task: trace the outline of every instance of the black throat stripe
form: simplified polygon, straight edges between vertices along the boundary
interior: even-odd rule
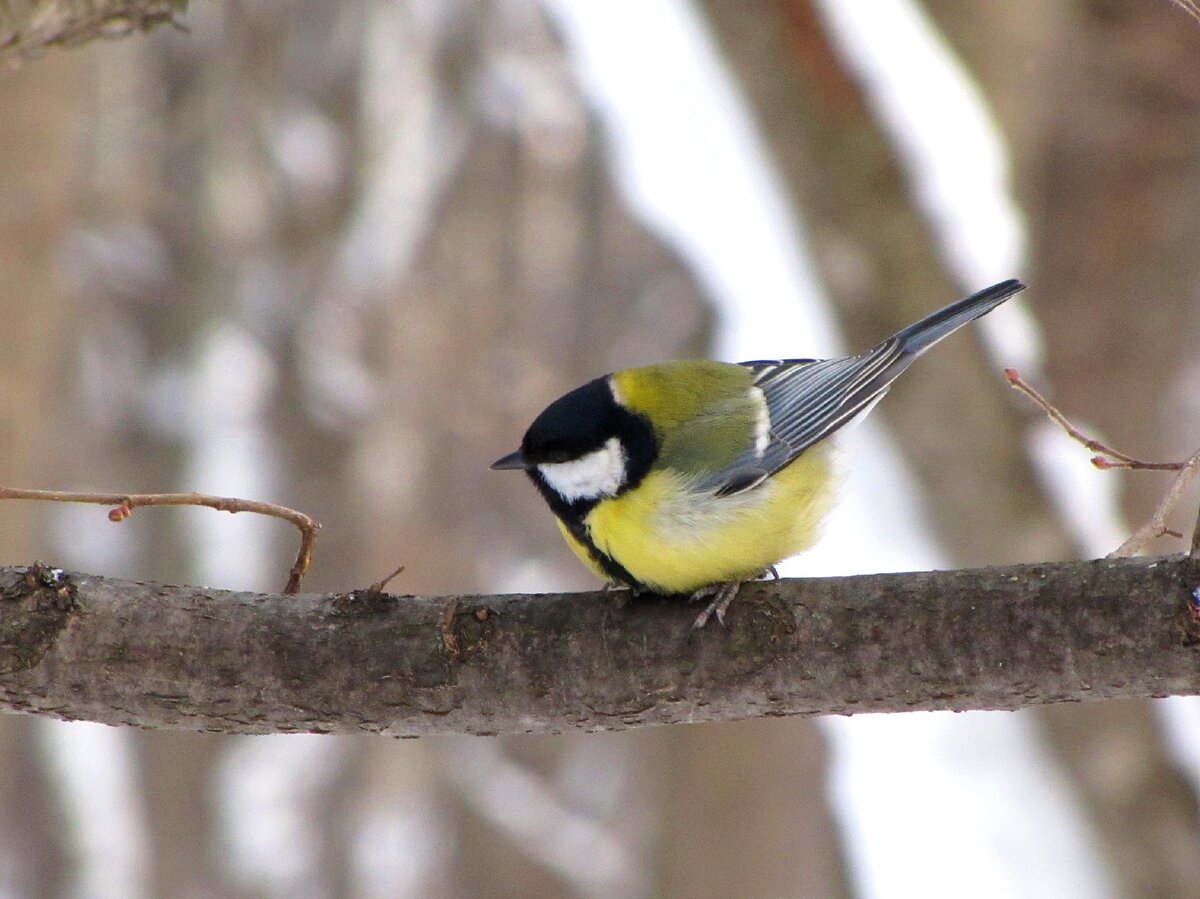
[[[614,559],[598,549],[585,522],[586,517],[599,502],[600,498],[579,499],[568,502],[552,488],[535,467],[527,473],[553,512],[566,527],[569,532],[587,551],[590,557],[613,582],[626,585],[637,593],[653,589],[637,581],[627,569]]]
[[[582,520],[563,517],[563,521],[574,538],[586,548],[589,555],[604,572],[614,581],[624,585],[636,592],[646,591],[650,589],[631,575],[627,569],[611,557],[598,549],[590,535],[590,531]]]

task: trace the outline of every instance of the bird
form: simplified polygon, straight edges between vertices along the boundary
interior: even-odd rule
[[[858,355],[825,359],[801,358],[730,363],[698,359],[671,361],[622,370],[596,378],[553,401],[531,422],[518,449],[491,464],[493,470],[524,470],[554,514],[563,537],[580,560],[611,587],[626,587],[634,593],[685,594],[692,600],[711,600],[692,624],[701,629],[714,614],[720,623],[742,583],[775,573],[774,565],[813,546],[835,498],[837,478],[829,439],[849,423],[865,415],[915,359],[951,333],[992,310],[1026,286],[1012,278],[993,285],[933,313]]]

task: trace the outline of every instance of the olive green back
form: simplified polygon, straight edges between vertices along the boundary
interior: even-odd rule
[[[753,374],[743,366],[704,360],[680,360],[627,370],[612,376],[621,400],[631,410],[644,414],[653,424],[660,442],[660,455],[656,467],[668,467],[687,474],[704,474],[731,464],[754,441],[756,424],[763,402],[752,390]]]

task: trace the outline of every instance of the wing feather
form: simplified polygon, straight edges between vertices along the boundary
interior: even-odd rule
[[[866,411],[886,393],[893,380],[903,372],[913,360],[954,331],[997,306],[1025,287],[1020,281],[1010,280],[995,284],[922,319],[860,355],[833,359],[757,360],[740,363],[751,372],[756,401],[765,403],[770,421],[768,440],[758,439],[728,465],[702,479],[697,488],[714,490],[723,497],[752,489],[803,453],[807,448],[828,437]]]

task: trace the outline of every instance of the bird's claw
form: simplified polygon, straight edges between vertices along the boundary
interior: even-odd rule
[[[712,596],[711,600],[705,608],[697,617],[693,623],[693,629],[700,629],[705,627],[709,619],[715,615],[719,624],[725,626],[725,615],[729,606],[737,595],[742,582],[733,582],[711,585],[695,591],[689,598],[689,603]]]

